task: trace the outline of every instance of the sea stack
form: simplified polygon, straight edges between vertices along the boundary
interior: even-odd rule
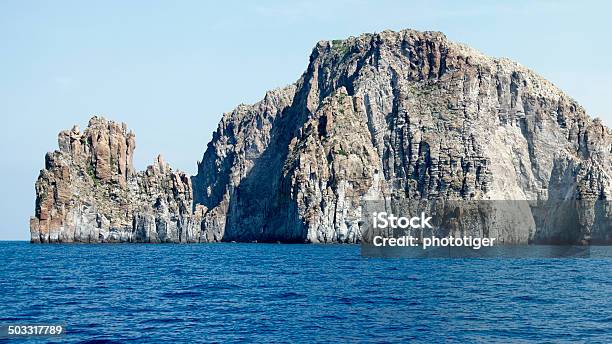
[[[133,167],[132,159],[135,146],[135,136],[125,125],[109,121],[101,117],[93,117],[82,133],[77,126],[58,135],[59,150],[46,154],[45,165],[36,183],[36,205],[35,216],[30,220],[31,242],[80,242],[87,243],[110,242],[199,242],[199,220],[192,210],[192,188],[190,178],[183,173],[171,169],[160,155],[146,171],[136,172]]]

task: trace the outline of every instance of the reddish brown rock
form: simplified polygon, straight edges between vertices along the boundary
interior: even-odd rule
[[[190,242],[199,240],[199,223],[192,221],[192,192],[190,178],[182,172],[174,171],[160,157],[144,172],[134,173],[132,158],[135,147],[135,138],[126,125],[113,122],[100,117],[93,117],[82,134],[76,126],[68,131],[62,131],[58,136],[59,151],[47,154],[45,166],[36,183],[37,198],[35,216],[30,220],[31,242]]]

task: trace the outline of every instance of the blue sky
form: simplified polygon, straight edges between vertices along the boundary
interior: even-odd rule
[[[366,32],[408,28],[443,31],[450,39],[467,44],[489,55],[509,57],[536,71],[556,84],[581,103],[591,115],[612,124],[612,112],[609,108],[612,52],[609,42],[612,29],[609,18],[612,6],[603,1],[334,1],[242,1],[4,1],[0,2],[0,114],[2,123],[0,185],[0,240],[28,240],[28,220],[34,209],[34,183],[43,164],[45,152],[56,149],[56,133],[77,123],[83,129],[91,115],[100,114],[114,120],[126,122],[136,133],[135,166],[142,170],[159,152],[175,167],[193,173],[222,114],[239,104],[257,102],[268,90],[295,82],[306,67],[310,51],[318,40],[337,39]]]

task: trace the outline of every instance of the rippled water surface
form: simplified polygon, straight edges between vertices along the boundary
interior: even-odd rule
[[[258,342],[378,342],[418,340],[424,342],[492,342],[525,341],[612,342],[612,259],[379,259],[359,257],[359,246],[336,245],[206,244],[178,245],[114,244],[98,245],[35,245],[23,242],[0,242],[0,324],[23,323],[57,323],[67,325],[65,337],[37,339],[33,341],[81,342],[85,341],[148,342],[216,342],[221,341]]]

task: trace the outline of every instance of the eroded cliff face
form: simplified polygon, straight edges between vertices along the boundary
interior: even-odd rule
[[[340,41],[321,41],[313,50],[307,70],[296,84],[267,94],[262,103],[241,107],[225,116],[206,151],[193,180],[196,202],[208,207],[206,230],[225,240],[248,241],[357,242],[362,234],[359,225],[362,209],[359,205],[363,200],[399,197],[415,199],[524,200],[552,201],[578,199],[603,200],[599,215],[586,215],[592,223],[609,221],[611,211],[607,203],[611,189],[611,133],[600,121],[590,119],[579,105],[549,82],[511,60],[490,58],[472,49],[449,41],[440,32],[403,31],[364,35]],[[493,231],[502,242],[556,241],[560,240],[606,242],[612,239],[608,224],[570,236],[557,226],[549,225],[536,230],[532,219],[531,225],[497,228]],[[516,214],[530,213],[522,206],[517,206]]]
[[[93,116],[84,132],[75,127],[58,135],[59,150],[46,154],[45,168],[41,172],[36,183],[36,205],[35,216],[30,220],[31,242],[184,242],[199,241],[200,229],[200,220],[192,209],[192,189],[190,177],[183,173],[174,171],[159,157],[146,171],[134,172],[132,161],[135,144],[134,134],[127,129],[126,125],[117,123]]]
[[[501,242],[612,242],[609,201],[612,189],[612,132],[599,121],[588,117],[582,107],[549,82],[511,60],[486,57],[473,49],[448,41],[442,33],[407,30],[363,35],[340,41],[320,41],[313,50],[307,70],[295,84],[269,92],[260,103],[243,105],[224,115],[193,177],[171,171],[162,161],[145,171],[135,174],[131,162],[135,139],[124,127],[95,118],[83,134],[76,130],[60,133],[60,151],[47,155],[47,163],[37,183],[37,210],[32,222],[32,241],[171,241],[358,242],[362,238],[363,201],[399,198],[415,200],[532,200],[542,203],[577,199],[597,203],[597,210],[577,211],[582,230],[561,227],[554,221],[537,227],[531,218],[523,226],[499,225],[491,231]],[[533,210],[520,206],[510,211],[506,208],[492,211],[500,218],[511,216],[505,213],[530,214]]]

